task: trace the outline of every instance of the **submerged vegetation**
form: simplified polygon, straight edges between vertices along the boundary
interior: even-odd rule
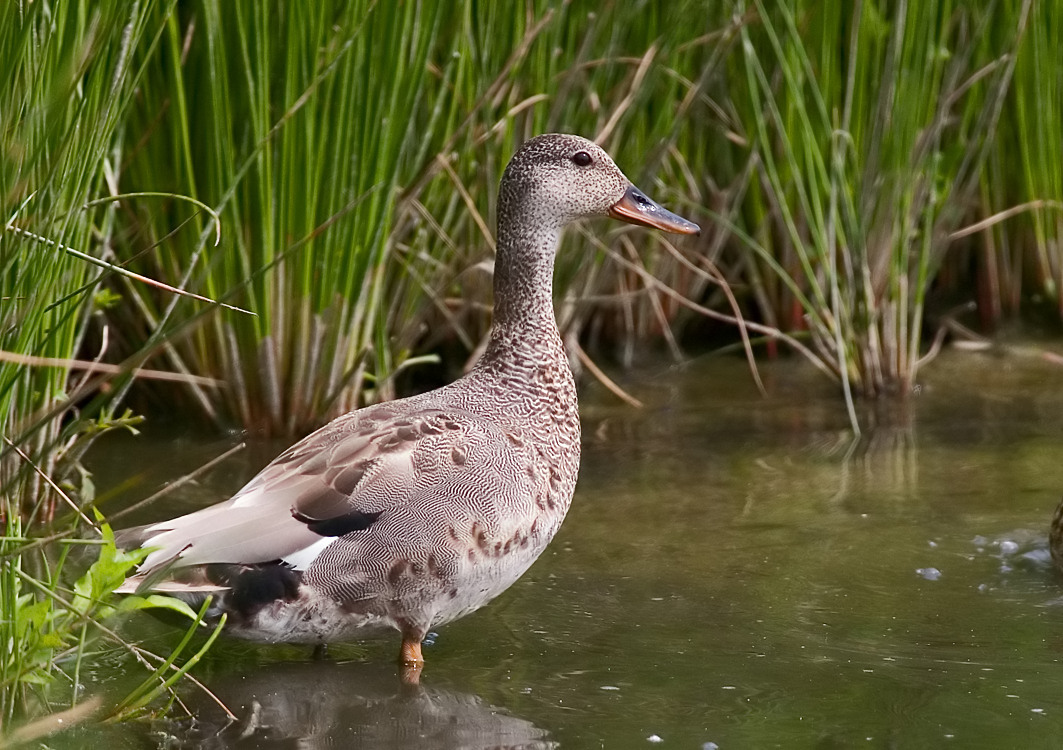
[[[94,435],[138,420],[124,409],[176,410],[267,434],[294,436],[366,400],[395,397],[404,368],[446,380],[474,354],[487,331],[495,186],[509,154],[527,137],[545,131],[573,131],[598,139],[638,185],[709,230],[695,243],[611,226],[604,242],[574,233],[557,265],[559,322],[575,357],[589,363],[585,350],[629,364],[640,347],[664,345],[672,356],[745,335],[754,355],[775,356],[781,342],[838,382],[858,431],[856,399],[905,395],[946,334],[973,326],[989,333],[1030,309],[1058,324],[1063,313],[1063,58],[1058,54],[1063,21],[1055,4],[1016,0],[985,4],[818,0],[645,3],[438,3],[320,2],[308,8],[208,0],[106,4],[43,1],[6,3],[0,11],[0,206],[0,373],[3,617],[16,649],[5,656],[4,722],[26,685],[45,686],[88,622],[113,609],[106,584],[81,608],[65,557],[31,538],[86,533],[93,486],[77,460]],[[145,277],[203,296],[199,302],[144,282]],[[37,607],[65,629],[47,638]]]

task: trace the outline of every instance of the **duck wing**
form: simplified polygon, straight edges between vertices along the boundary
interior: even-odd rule
[[[400,401],[371,407],[340,417],[283,452],[229,500],[195,512],[146,527],[141,531],[142,545],[154,548],[137,572],[143,576],[172,565],[180,567],[211,563],[252,564],[283,560],[298,569],[304,569],[325,546],[342,536],[370,528],[388,510],[428,493],[439,499],[440,486],[453,485],[457,475],[482,473],[475,467],[465,467],[466,444],[492,444],[504,450],[511,447],[503,430],[480,416],[463,410],[438,408],[402,409]],[[476,477],[465,476],[458,484],[466,486]]]

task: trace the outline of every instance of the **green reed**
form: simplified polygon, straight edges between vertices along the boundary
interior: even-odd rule
[[[1015,316],[1023,306],[1042,300],[1047,311],[1063,312],[1063,257],[1059,251],[1063,236],[1063,140],[1059,135],[1063,130],[1063,59],[1058,52],[1063,41],[1063,17],[1057,4],[1040,2],[1031,5],[1024,39],[1016,55],[1014,80],[1004,106],[999,137],[995,140],[982,181],[983,212],[990,221],[978,235],[984,244],[978,265],[979,309],[983,323],[997,326],[1006,318]],[[1017,17],[1025,5],[1018,0],[999,4],[1005,16]],[[982,43],[998,45],[1001,29],[995,27]]]
[[[737,34],[725,7],[692,2],[634,6],[621,3],[574,2],[565,4],[529,3],[522,14],[497,4],[469,4],[460,20],[452,19],[447,44],[439,47],[439,77],[453,100],[440,124],[448,138],[405,193],[392,242],[409,258],[432,257],[433,288],[446,290],[429,305],[410,306],[431,332],[452,327],[473,350],[487,331],[490,277],[482,262],[490,257],[497,182],[509,156],[523,140],[541,132],[568,131],[598,139],[636,182],[665,204],[699,217],[699,205],[709,201],[712,175],[703,165],[727,162],[725,143],[709,119],[709,94],[719,82],[724,56]],[[688,254],[677,262],[669,238],[604,222],[592,232],[605,241],[572,230],[559,259],[555,287],[561,324],[571,344],[582,338],[604,345],[628,361],[637,343],[671,333],[684,303],[701,300],[715,288],[706,278],[711,264],[709,244],[682,243]]]
[[[638,181],[673,185],[656,196],[682,210],[700,202],[682,195],[704,187],[690,162],[714,151],[693,120],[675,116],[677,107],[701,111],[707,86],[722,58],[712,35],[726,19],[697,12],[691,40],[664,33],[681,25],[684,9],[631,11],[622,5],[528,3],[520,12],[494,4],[319,4],[311,14],[199,1],[168,17],[160,53],[151,62],[135,118],[142,142],[122,173],[124,190],[164,190],[196,197],[218,210],[225,229],[220,247],[210,246],[206,220],[186,204],[137,206],[137,237],[126,250],[163,245],[133,263],[154,278],[189,278],[210,296],[235,300],[259,314],[255,320],[220,314],[180,342],[158,338],[174,370],[218,377],[229,385],[223,392],[190,386],[192,403],[218,423],[236,422],[269,433],[296,434],[367,399],[394,396],[393,374],[450,336],[472,350],[486,328],[493,218],[494,190],[508,155],[527,137],[546,130],[570,130],[601,138]],[[651,247],[666,240],[635,234],[649,265],[645,271],[626,234],[614,231],[602,273],[579,271],[580,257],[600,252],[592,242],[574,239],[559,268],[559,295],[571,299],[565,322],[572,336],[591,326],[628,342],[670,329],[678,298],[699,297],[710,282],[696,254],[686,270]],[[195,307],[128,284],[121,291],[135,300],[135,313],[116,319],[134,341],[180,327]],[[648,289],[638,273],[664,278],[665,291]],[[187,220],[191,224],[172,236],[165,235]]]
[[[778,311],[793,306],[799,315],[779,324],[785,328],[806,327],[818,359],[833,370],[848,392],[870,395],[909,392],[922,361],[923,305],[954,235],[972,219],[971,207],[1013,71],[1015,54],[1025,27],[1022,12],[1002,23],[989,13],[946,2],[892,4],[887,13],[875,3],[812,2],[772,7],[756,2],[757,24],[743,27],[743,57],[749,96],[741,105],[757,162],[758,185],[744,222],[761,269],[757,291],[762,307]],[[992,49],[977,42],[995,25],[997,44]]]
[[[68,411],[68,393],[75,384],[65,363],[77,354],[96,304],[92,268],[39,237],[84,251],[106,249],[114,226],[115,205],[86,208],[91,199],[108,194],[107,175],[114,172],[121,153],[125,109],[135,89],[138,72],[130,60],[133,46],[151,41],[145,11],[140,5],[87,10],[65,4],[8,2],[0,12],[0,62],[6,73],[0,90],[0,197],[4,226],[0,234],[0,350],[11,356],[0,362],[0,420],[7,443],[0,445],[0,487],[9,509],[54,504],[54,496],[44,491],[27,464],[35,462],[45,475],[55,473],[60,422],[58,416]],[[20,357],[46,358],[51,364],[27,365]],[[13,449],[16,445],[27,455],[24,459]],[[39,236],[17,233],[17,227]]]
[[[258,317],[216,315],[182,341],[162,340],[171,368],[221,377],[229,386],[222,392],[193,387],[196,405],[218,422],[236,421],[267,433],[294,434],[357,403],[371,373],[380,387],[398,365],[385,327],[387,244],[403,161],[421,149],[415,114],[421,102],[431,40],[436,36],[439,10],[436,3],[319,3],[308,9],[198,1],[162,18],[167,28],[159,54],[148,61],[147,85],[131,122],[144,140],[122,175],[129,189],[163,189],[196,197],[218,210],[224,228],[221,244],[215,248],[206,217],[181,204],[145,206],[137,218],[141,244],[160,249],[135,261],[151,276],[190,278],[210,295],[235,300]],[[128,284],[123,292],[134,298],[138,313],[124,322],[135,330],[173,331],[194,313],[193,307]],[[171,229],[188,220],[190,226],[168,238]]]
[[[142,77],[136,54],[151,50],[162,27],[152,22],[146,4],[88,4],[39,2],[4,4],[0,10],[0,64],[6,72],[0,90],[0,200],[4,223],[0,231],[0,529],[0,730],[1,742],[36,739],[36,729],[12,736],[12,723],[76,705],[91,708],[95,701],[81,693],[80,672],[86,648],[102,637],[121,643],[105,622],[119,611],[161,607],[193,614],[173,599],[130,597],[114,603],[112,593],[141,557],[116,550],[110,531],[76,506],[92,499],[92,483],[77,460],[92,437],[113,428],[137,423],[130,415],[116,418],[114,395],[125,377],[122,367],[103,380],[74,367],[76,357],[107,356],[108,332],[99,324],[100,312],[115,301],[100,286],[101,274],[112,273],[119,212],[115,193],[128,136],[128,109]],[[69,554],[82,543],[78,535],[87,535],[95,555]],[[79,707],[68,719],[89,715]]]
[[[727,321],[746,315],[755,334],[787,341],[856,394],[906,393],[925,353],[923,309],[941,265],[998,237],[1020,241],[1023,223],[998,222],[980,236],[964,233],[976,221],[1059,192],[1049,128],[1060,75],[1045,58],[1052,43],[1051,11],[1040,6],[1029,25],[1020,0],[983,10],[950,3],[801,2],[708,4],[691,0],[659,6],[593,2],[501,4],[318,4],[308,13],[203,1],[175,8],[151,7],[151,19],[164,29],[158,46],[134,50],[145,80],[128,125],[138,138],[117,173],[123,191],[166,191],[199,199],[222,216],[222,243],[213,245],[214,219],[185,200],[124,203],[116,249],[135,269],[253,309],[258,317],[219,313],[119,278],[109,283],[125,300],[109,318],[121,332],[116,350],[127,356],[147,341],[175,371],[216,377],[224,389],[193,383],[154,392],[171,403],[191,404],[220,424],[238,423],[270,433],[296,434],[366,399],[391,397],[397,371],[453,340],[473,352],[487,329],[495,185],[509,153],[537,131],[569,130],[597,137],[655,197],[707,224],[703,240],[673,245],[668,238],[612,225],[602,239],[574,232],[558,265],[559,313],[569,341],[608,347],[628,362],[641,342],[660,337],[680,356],[679,330],[699,314]],[[1031,214],[1040,291],[1051,295],[1059,271],[1053,248],[1058,215],[1043,207]],[[1023,178],[993,179],[1005,152],[999,132],[1026,149]],[[1023,264],[1027,250],[1012,250],[998,266]]]

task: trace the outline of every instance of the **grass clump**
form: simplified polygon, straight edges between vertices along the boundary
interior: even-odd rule
[[[174,370],[217,376],[229,385],[224,392],[191,386],[197,407],[221,425],[235,421],[265,434],[296,434],[357,404],[367,386],[383,387],[404,357],[388,343],[386,284],[387,241],[404,164],[422,149],[417,117],[441,8],[436,3],[318,3],[308,9],[203,1],[187,4],[180,13],[158,12],[165,30],[159,54],[148,60],[147,85],[131,119],[144,140],[122,175],[126,185],[188,194],[214,207],[228,229],[219,248],[212,247],[207,218],[188,205],[144,206],[135,217],[139,240],[146,246],[165,241],[167,250],[135,261],[151,276],[193,278],[209,295],[237,300],[257,317],[213,318],[182,341],[164,343],[166,357]],[[133,338],[188,319],[195,311],[177,308],[173,298],[128,285],[122,292],[134,298],[137,316],[123,320]],[[195,229],[169,236],[184,221]]]
[[[114,219],[114,206],[86,207],[90,200],[107,191],[107,176],[114,173],[124,131],[124,112],[135,88],[138,72],[132,64],[132,47],[151,37],[142,6],[103,6],[88,12],[71,4],[5,3],[0,11],[0,64],[6,72],[0,91],[0,203],[4,225],[0,235],[0,389],[0,417],[6,442],[0,446],[0,487],[10,512],[28,512],[42,503],[47,516],[56,500],[36,477],[55,476],[59,468],[62,415],[70,413],[72,390],[84,399],[86,381],[70,379],[70,365],[83,341],[90,316],[105,300],[94,297],[95,280],[91,267],[59,249],[60,245],[86,250],[108,246]],[[17,446],[42,471],[35,475],[13,448]]]
[[[981,308],[1016,309],[1014,279],[1034,277],[1038,294],[1055,300],[1059,180],[1047,127],[1058,114],[1059,66],[1051,63],[1053,9],[1019,0],[987,8],[951,4],[812,1],[703,3],[691,0],[660,6],[533,2],[514,8],[482,3],[319,3],[307,12],[201,1],[133,7],[157,37],[127,48],[141,85],[123,126],[137,136],[108,167],[126,193],[165,195],[94,206],[112,248],[132,269],[255,311],[256,316],[206,314],[212,309],[114,275],[105,282],[112,359],[134,356],[145,346],[186,379],[180,400],[220,425],[240,424],[266,434],[297,435],[364,401],[395,396],[394,375],[427,352],[474,354],[486,332],[495,186],[509,152],[534,133],[563,129],[595,137],[659,200],[700,218],[714,230],[680,250],[667,239],[613,227],[603,240],[576,236],[558,264],[559,317],[571,347],[607,348],[629,363],[641,342],[660,337],[679,358],[681,328],[696,314],[732,322],[745,317],[756,334],[786,340],[842,385],[848,397],[907,393],[927,355],[925,305],[937,290],[961,295],[973,267],[982,284]],[[992,179],[1015,142],[1028,154],[1023,175]],[[216,246],[217,219],[228,229]]]
[[[215,316],[182,341],[163,343],[170,368],[224,380],[224,392],[191,386],[190,402],[221,426],[235,422],[265,434],[298,435],[367,399],[392,397],[394,373],[455,338],[468,356],[486,331],[495,187],[508,156],[527,136],[554,129],[597,136],[643,185],[662,173],[685,191],[701,189],[690,159],[710,159],[695,122],[675,116],[675,101],[697,109],[723,57],[712,43],[735,38],[724,15],[697,13],[699,39],[668,35],[698,3],[636,13],[620,5],[528,3],[520,12],[494,4],[318,4],[312,13],[292,13],[201,1],[165,17],[167,30],[136,111],[136,128],[145,135],[121,175],[127,192],[161,189],[192,196],[215,208],[229,230],[217,249],[208,243],[207,219],[189,204],[139,204],[130,219],[137,233],[127,252],[165,242],[166,251],[135,257],[136,268],[153,277],[189,279],[213,297],[235,300],[258,314],[256,319]],[[622,338],[627,352],[639,338],[669,330],[680,302],[705,293],[707,272],[701,260],[650,252],[644,269],[630,243],[602,247],[573,237],[559,267],[558,293],[568,299],[562,321],[571,342],[592,328],[604,342]],[[185,303],[125,284],[135,303],[112,317],[130,346],[196,315]],[[581,255],[604,255],[602,272],[579,270]],[[655,194],[681,210],[693,202],[674,190]],[[665,290],[648,291],[644,277],[663,277]],[[655,101],[663,104],[652,119],[642,115]]]
[[[0,393],[0,644],[0,730],[11,741],[35,739],[38,728],[11,735],[11,724],[64,707],[83,704],[79,674],[87,646],[99,636],[113,637],[106,620],[120,612],[144,608],[188,609],[172,599],[130,597],[115,604],[109,596],[140,558],[117,550],[108,529],[87,516],[81,506],[93,499],[91,477],[77,461],[92,439],[110,429],[133,426],[140,420],[117,406],[134,366],[149,354],[140,352],[139,361],[108,368],[98,362],[109,354],[109,330],[99,322],[100,312],[118,302],[100,283],[103,276],[123,272],[113,264],[118,221],[117,183],[128,133],[128,112],[143,77],[142,57],[150,54],[162,30],[145,3],[102,4],[41,2],[0,5],[0,64],[6,72],[0,90]],[[88,535],[99,552],[79,576],[70,554],[80,535]],[[174,2],[157,7],[173,10]]]
[[[954,239],[972,218],[982,170],[997,132],[1002,105],[1012,79],[1015,56],[1027,28],[1029,2],[1002,25],[989,12],[947,2],[882,4],[873,3],[799,2],[774,6],[755,2],[757,22],[742,28],[742,61],[749,97],[738,98],[756,166],[749,200],[744,207],[747,244],[758,257],[753,289],[760,309],[783,316],[771,322],[783,328],[806,328],[817,359],[851,392],[870,396],[909,392],[922,362],[925,303],[938,271]],[[999,44],[992,49],[978,43],[995,22]]]
[[[977,235],[983,244],[976,258],[979,321],[990,330],[998,328],[1017,316],[1025,305],[1041,308],[1045,318],[1058,321],[1063,310],[1063,255],[1060,251],[1063,232],[1063,141],[1058,135],[1063,131],[1063,58],[1057,53],[1063,43],[1063,16],[1057,3],[1033,3],[1028,9],[1027,27],[1015,56],[1014,78],[1001,114],[1001,122],[980,181],[980,201],[987,218]],[[1027,5],[1020,0],[999,3],[999,12],[1005,17],[1015,18]],[[983,46],[997,45],[1006,29],[995,24],[982,39]],[[949,291],[968,281],[963,268],[950,268]]]

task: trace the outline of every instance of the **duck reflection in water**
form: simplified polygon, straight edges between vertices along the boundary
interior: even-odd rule
[[[278,748],[321,748],[356,747],[417,749],[518,747],[536,750],[558,747],[541,728],[467,692],[397,682],[391,666],[361,663],[304,662],[273,664],[211,682],[210,688],[238,718],[237,722],[227,721],[220,708],[201,695],[201,705],[190,705],[197,718],[192,726],[175,721],[166,732],[178,747],[217,748],[237,747]]]

